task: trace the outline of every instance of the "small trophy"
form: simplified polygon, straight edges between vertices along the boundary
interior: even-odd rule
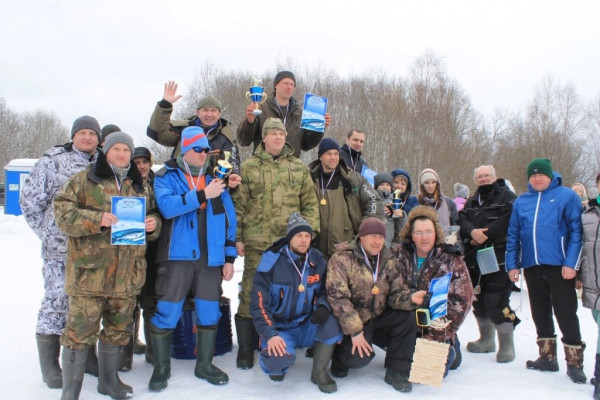
[[[401,197],[401,193],[403,193],[398,189],[397,189],[393,192],[392,197],[392,205],[393,209],[397,209],[395,210],[401,209],[402,205],[403,205]]]
[[[267,98],[264,88],[260,86],[261,82],[258,78],[253,78],[253,86],[248,89],[250,90],[246,92],[246,97],[249,102],[255,104],[255,110],[253,110],[253,115],[258,116],[263,112],[259,109],[259,105],[265,102]]]
[[[229,151],[224,151],[225,158],[217,162],[218,165],[213,168],[213,173],[216,178],[223,179],[227,178],[232,172],[233,166],[229,161],[230,153]]]

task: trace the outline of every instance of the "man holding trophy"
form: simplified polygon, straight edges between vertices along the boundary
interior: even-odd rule
[[[159,143],[166,146],[174,146],[172,158],[176,158],[180,154],[181,148],[181,132],[188,126],[200,126],[206,134],[211,150],[209,164],[216,165],[218,159],[220,165],[224,161],[231,164],[233,170],[227,181],[229,188],[236,188],[241,181],[239,166],[240,166],[239,153],[237,142],[229,121],[221,117],[222,103],[213,96],[204,96],[198,101],[195,115],[183,120],[174,120],[170,119],[173,109],[173,104],[183,96],[177,94],[177,83],[170,81],[165,84],[162,100],[158,102],[151,117],[150,123],[147,128],[147,136]]]
[[[279,71],[274,80],[274,91],[266,97],[261,96],[259,83],[255,81],[248,94],[250,102],[246,109],[246,119],[242,120],[237,131],[237,139],[242,146],[254,145],[254,151],[260,145],[262,138],[263,125],[268,118],[279,118],[283,123],[287,132],[286,142],[293,147],[293,156],[300,157],[301,151],[307,151],[317,146],[325,134],[301,128],[302,108],[299,102],[292,96],[296,85],[295,75],[289,71]],[[325,113],[325,127],[329,126],[331,121],[330,113]]]

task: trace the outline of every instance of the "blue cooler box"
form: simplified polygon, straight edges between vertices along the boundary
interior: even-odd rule
[[[5,214],[20,215],[22,214],[19,204],[19,199],[25,179],[29,174],[38,160],[36,159],[14,159],[4,166],[5,178],[5,203],[4,210]]]

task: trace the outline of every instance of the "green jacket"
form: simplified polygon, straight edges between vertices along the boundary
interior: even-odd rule
[[[274,160],[261,143],[252,157],[242,162],[242,183],[231,193],[235,206],[238,223],[237,234],[237,241],[244,243],[245,247],[257,250],[264,250],[276,240],[286,235],[286,227],[289,216],[293,212],[298,212],[308,221],[315,232],[319,230],[319,213],[317,199],[308,168],[302,161],[293,156],[292,147],[286,144],[280,156]]]
[[[146,272],[145,245],[111,245],[111,230],[106,228],[101,228],[100,224],[103,213],[111,213],[111,197],[116,196],[146,197],[147,214],[156,220],[156,230],[147,235],[147,240],[154,240],[158,237],[162,225],[151,187],[143,179],[133,163],[119,191],[116,184],[114,175],[103,154],[100,151],[97,163],[90,165],[86,169],[72,176],[57,194],[54,201],[56,222],[59,227],[68,237],[65,290],[69,296],[89,296],[130,297],[138,294],[145,281]]]
[[[325,191],[326,205],[320,204],[319,208],[320,214],[320,232],[317,239],[317,247],[328,259],[335,251],[334,246],[353,239],[357,233],[363,219],[369,217],[376,217],[383,220],[384,216],[382,200],[377,192],[362,175],[346,167],[345,162],[341,158],[335,174],[339,174],[338,186]],[[321,164],[320,160],[314,160],[309,166],[314,185],[314,190],[320,202],[323,196],[321,186]]]

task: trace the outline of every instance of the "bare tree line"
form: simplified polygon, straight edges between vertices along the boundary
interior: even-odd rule
[[[600,96],[590,104],[584,104],[572,86],[556,83],[550,78],[544,79],[536,90],[525,111],[515,113],[502,108],[486,118],[474,108],[469,98],[460,85],[448,76],[440,59],[429,51],[416,60],[406,78],[375,69],[345,78],[323,65],[304,67],[289,59],[281,61],[270,71],[257,72],[225,70],[209,63],[200,68],[184,96],[175,106],[175,118],[186,118],[194,114],[197,101],[204,95],[213,95],[223,102],[223,117],[232,122],[234,130],[242,120],[247,103],[245,94],[255,77],[260,79],[267,92],[271,92],[276,71],[285,69],[294,71],[297,79],[296,98],[302,102],[305,92],[328,97],[328,110],[332,116],[332,123],[325,133],[342,144],[348,131],[354,128],[367,132],[364,155],[370,167],[377,171],[389,171],[398,167],[407,169],[415,181],[421,169],[432,167],[441,175],[443,191],[453,197],[452,184],[460,181],[474,190],[472,175],[474,166],[493,163],[499,176],[510,179],[519,194],[526,190],[526,165],[533,157],[551,158],[554,167],[563,177],[563,184],[569,186],[576,181],[583,182],[590,189],[595,187],[594,179],[600,168]],[[37,144],[43,149],[33,150],[31,140],[26,143],[10,143],[13,137],[28,138],[34,132],[23,135],[23,129],[58,130],[52,115],[45,115],[49,128],[22,123],[15,128],[5,103],[0,100],[0,158],[0,163],[6,164],[11,158],[36,157],[57,141],[45,133],[46,142]],[[155,155],[155,162],[162,162],[171,152],[147,139],[146,144]],[[316,158],[316,149],[302,155],[303,160],[308,163]],[[38,111],[27,118],[43,121],[43,113]],[[252,152],[250,147],[242,149],[242,158],[248,157]],[[9,150],[4,143],[12,145]]]

